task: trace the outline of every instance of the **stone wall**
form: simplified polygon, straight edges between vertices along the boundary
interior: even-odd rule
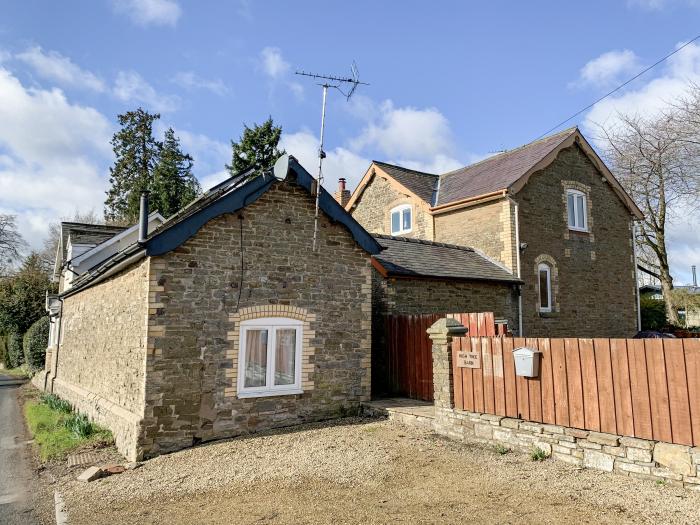
[[[64,299],[62,313],[62,326],[59,346],[51,350],[47,365],[46,388],[73,404],[76,409],[112,430],[118,449],[132,460],[139,455],[137,444],[139,425],[144,413],[145,390],[146,333],[149,261],[143,260],[112,278]]]
[[[525,336],[558,337],[630,337],[636,332],[637,326],[635,275],[631,229],[631,214],[600,173],[578,146],[573,146],[560,152],[556,160],[543,170],[533,175],[523,189],[514,196],[519,205],[520,241],[528,244],[521,256],[521,268],[523,285],[523,327]],[[587,193],[589,232],[569,231],[567,219],[566,191],[569,187]],[[553,296],[554,312],[540,314],[538,306],[537,264],[544,260],[550,262],[555,274]]]
[[[435,241],[461,245],[471,247],[478,250],[507,267],[510,271],[515,272],[517,265],[517,255],[515,249],[515,232],[514,215],[511,202],[507,199],[502,198],[435,215]]]
[[[222,215],[210,221],[193,237],[173,251],[152,260],[145,427],[141,445],[148,456],[183,448],[199,441],[232,436],[356,412],[361,401],[370,398],[371,310],[371,269],[369,257],[355,242],[345,227],[320,216],[320,251],[312,252],[314,200],[306,191],[289,182],[278,183],[239,213]],[[303,316],[308,328],[305,332],[304,394],[239,399],[236,394],[237,333],[239,320],[250,318],[251,312],[259,316]]]
[[[530,452],[539,449],[548,457],[584,468],[606,471],[646,479],[651,479],[700,490],[700,448],[597,432],[549,424],[538,423],[496,415],[469,412],[456,409],[454,405],[454,387],[452,369],[452,339],[461,335],[463,328],[455,319],[440,319],[428,331],[433,344],[433,370],[435,417],[433,428],[437,433],[459,441],[479,441]]]
[[[391,235],[390,211],[395,207],[404,204],[412,205],[413,228],[411,232],[400,234],[402,236],[433,241],[433,217],[427,212],[427,205],[410,195],[399,192],[397,188],[381,176],[375,175],[367,186],[351,211],[354,217],[368,232]]]

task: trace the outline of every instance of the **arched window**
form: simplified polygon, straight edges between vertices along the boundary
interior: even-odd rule
[[[552,312],[552,290],[551,267],[545,263],[540,263],[538,266],[538,277],[539,299],[539,312]]]
[[[567,192],[567,207],[568,223],[569,229],[579,231],[588,231],[587,202],[586,194],[577,190],[569,189]]]
[[[303,321],[287,318],[274,317],[245,320],[241,322],[240,329],[238,372],[238,397],[259,397],[264,396],[298,394],[302,393],[301,376],[301,365],[303,334]]]
[[[397,235],[410,232],[412,229],[412,206],[409,204],[405,204],[393,208],[390,213],[391,227],[391,235]]]

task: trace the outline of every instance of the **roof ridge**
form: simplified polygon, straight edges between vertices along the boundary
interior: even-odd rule
[[[396,164],[392,164],[387,162],[375,160],[374,159],[370,162],[377,164],[389,166],[422,175],[433,177],[440,177],[439,174],[430,173],[423,171],[413,169],[402,166]]]
[[[567,136],[579,128],[578,126],[574,126],[562,131],[536,140],[496,154],[485,158],[476,162],[439,175],[440,180],[444,177],[452,175],[461,172],[466,169],[474,167],[491,160],[509,155],[525,148],[553,138],[557,136],[566,134]]]
[[[476,253],[474,248],[466,246],[421,239],[402,236],[395,236],[384,234],[373,233],[372,236],[376,238],[386,239],[426,245],[456,249]]]

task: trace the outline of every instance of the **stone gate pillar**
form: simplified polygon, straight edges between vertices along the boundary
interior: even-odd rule
[[[434,398],[436,417],[439,421],[445,412],[454,408],[454,384],[452,368],[452,337],[460,337],[465,335],[469,330],[456,320],[452,318],[442,318],[435,322],[427,331],[432,343]]]

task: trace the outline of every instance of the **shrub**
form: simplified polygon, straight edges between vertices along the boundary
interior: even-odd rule
[[[659,330],[667,325],[665,301],[661,300],[640,297],[640,309],[642,330]]]
[[[48,344],[50,324],[49,317],[45,316],[33,323],[24,336],[23,345],[25,363],[32,371],[43,370],[45,363],[46,351]]]
[[[9,368],[8,361],[7,348],[6,341],[7,337],[3,334],[0,334],[0,364],[3,364],[7,368]]]
[[[17,368],[24,364],[24,355],[22,345],[22,339],[21,335],[14,332],[11,332],[7,337],[7,368]]]

